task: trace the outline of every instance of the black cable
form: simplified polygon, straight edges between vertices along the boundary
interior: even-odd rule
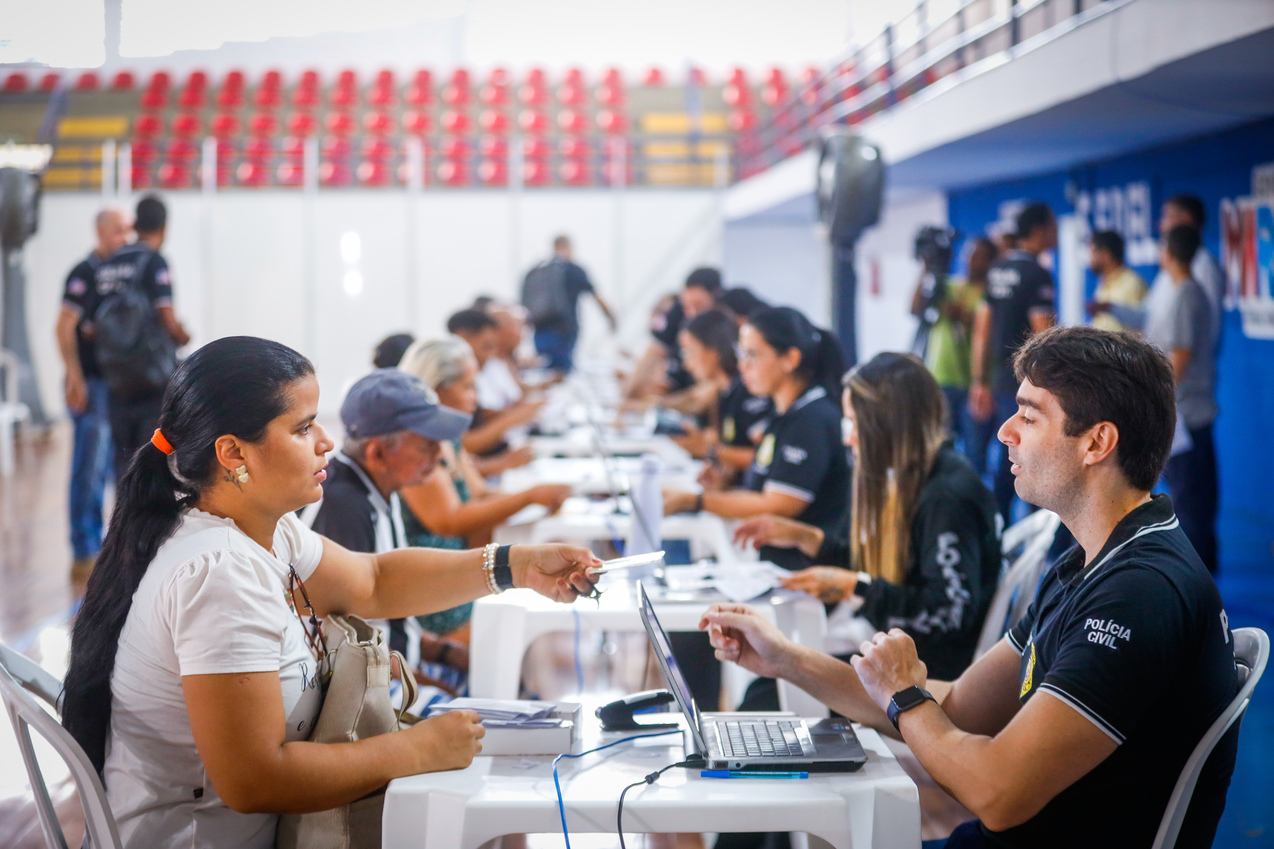
[[[626,849],[622,824],[623,809],[624,799],[628,791],[634,788],[655,783],[665,772],[678,767],[689,768],[703,767],[705,764],[701,756],[694,755],[682,762],[671,764],[647,775],[642,780],[626,786],[621,792],[618,803],[617,814],[617,828],[620,844],[620,849]]]

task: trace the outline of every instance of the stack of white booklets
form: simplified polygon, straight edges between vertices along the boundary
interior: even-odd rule
[[[581,734],[582,706],[576,703],[472,698],[459,698],[447,703],[430,706],[430,717],[453,710],[472,710],[478,713],[486,732],[482,742],[484,755],[553,755],[571,752]]]

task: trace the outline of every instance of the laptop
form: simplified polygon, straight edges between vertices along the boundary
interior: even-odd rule
[[[808,721],[790,717],[765,718],[763,714],[741,713],[734,719],[728,713],[705,719],[699,712],[686,681],[673,655],[668,637],[658,620],[644,586],[638,582],[640,616],[668,685],[689,726],[694,752],[705,759],[705,769],[743,771],[847,772],[857,771],[868,759],[848,720],[841,718]]]

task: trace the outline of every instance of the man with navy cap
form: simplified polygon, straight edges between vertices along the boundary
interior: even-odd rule
[[[339,412],[346,432],[342,449],[331,457],[322,500],[304,509],[302,517],[314,530],[352,551],[380,553],[406,546],[398,490],[422,483],[439,461],[441,441],[456,438],[468,428],[471,416],[441,405],[432,389],[415,377],[395,368],[384,368],[359,379],[349,390]],[[420,655],[420,631],[411,620],[394,620],[388,624],[391,648],[401,651],[415,667]]]

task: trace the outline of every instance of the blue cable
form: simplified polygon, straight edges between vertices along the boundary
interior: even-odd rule
[[[553,777],[566,849],[570,849],[569,833],[565,817],[565,810],[558,772],[558,764],[564,758],[577,758],[642,738],[663,736],[682,733],[680,728],[674,730],[636,735],[628,737],[576,754],[565,753],[557,756],[553,762]]]

